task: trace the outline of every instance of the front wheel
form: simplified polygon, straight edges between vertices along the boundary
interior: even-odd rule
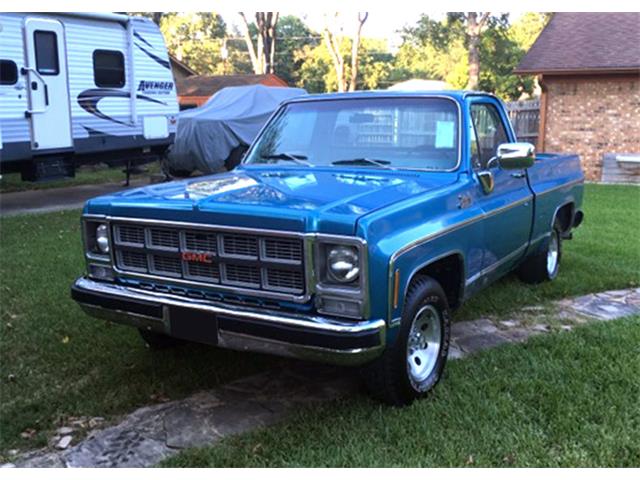
[[[450,315],[446,296],[440,285],[431,277],[420,277],[411,282],[405,302],[404,310],[398,334],[393,344],[389,345],[381,357],[365,367],[363,371],[366,385],[373,396],[390,405],[399,406],[409,405],[415,400],[423,397],[434,388],[440,379],[446,363],[450,338]]]

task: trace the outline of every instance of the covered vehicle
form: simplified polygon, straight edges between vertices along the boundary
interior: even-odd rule
[[[218,172],[226,168],[231,169],[239,163],[242,154],[251,143],[270,116],[283,101],[306,94],[305,89],[280,87],[269,87],[261,85],[226,87],[216,93],[201,107],[181,112],[179,116],[178,127],[175,142],[169,154],[169,166],[172,171],[190,174],[197,169],[204,174]]]

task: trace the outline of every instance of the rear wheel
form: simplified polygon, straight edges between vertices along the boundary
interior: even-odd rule
[[[527,283],[539,283],[553,280],[558,276],[562,252],[561,228],[557,223],[553,229],[548,240],[546,241],[546,245],[536,253],[528,257],[519,268],[518,273],[520,279]]]
[[[366,385],[373,396],[390,405],[399,406],[409,405],[415,400],[426,396],[429,391],[433,389],[440,379],[445,366],[449,347],[450,331],[450,314],[446,296],[440,285],[430,277],[419,277],[412,282],[405,303],[404,312],[395,342],[387,347],[382,356],[367,366],[363,370]]]

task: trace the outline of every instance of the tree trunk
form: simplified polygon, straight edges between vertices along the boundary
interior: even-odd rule
[[[368,17],[368,12],[365,12],[362,17],[358,12],[358,24],[357,28],[356,33],[352,41],[351,69],[351,75],[349,87],[349,91],[355,91],[356,89],[358,72],[359,46],[360,46],[361,34],[362,28]]]
[[[249,24],[244,14],[240,11],[240,15],[243,20],[243,34],[249,53],[253,69],[255,74],[275,73],[274,63],[275,59],[276,30],[276,26],[279,16],[279,12],[256,12],[255,17],[255,21],[258,33],[255,47],[249,31]]]
[[[337,80],[337,86],[338,92],[345,92],[347,87],[346,75],[345,72],[344,59],[340,51],[340,45],[336,35],[330,31],[328,24],[323,31],[323,37],[325,41],[325,44],[329,52],[333,62]]]
[[[477,12],[469,12],[468,15],[467,25],[468,47],[468,79],[467,90],[474,90],[478,89],[480,69],[479,46],[480,38],[477,17]]]
[[[467,12],[467,23],[466,30],[468,49],[468,79],[467,90],[477,90],[479,86],[480,74],[480,46],[481,34],[491,12],[484,12],[478,20],[478,12]]]
[[[255,74],[261,74],[261,68],[259,62],[250,33],[249,28],[249,24],[243,12],[238,12],[243,21],[243,35],[249,54],[253,70]]]

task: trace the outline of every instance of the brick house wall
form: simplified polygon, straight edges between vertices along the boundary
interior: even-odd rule
[[[602,178],[602,170],[604,155],[614,153],[640,153],[640,75],[616,75],[566,76],[544,75],[542,79],[543,91],[539,144],[539,148],[543,151],[565,153],[578,153],[581,158],[587,180],[598,181]]]

